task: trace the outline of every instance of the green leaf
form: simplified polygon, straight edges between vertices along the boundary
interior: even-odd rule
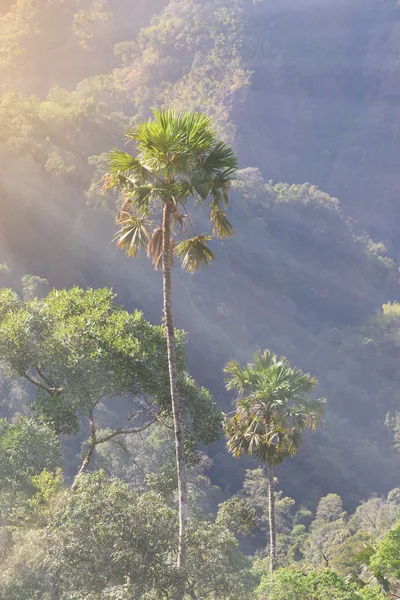
[[[215,257],[214,253],[209,249],[207,243],[211,238],[211,236],[201,235],[185,240],[176,245],[175,250],[175,254],[181,259],[183,268],[192,273],[199,269],[200,267],[209,266],[211,262]]]
[[[226,214],[221,210],[215,207],[211,212],[211,219],[214,223],[213,232],[214,235],[219,238],[224,239],[233,235],[234,235],[234,231],[233,227],[228,219]]]
[[[118,220],[122,228],[117,233],[114,238],[117,242],[117,247],[126,251],[127,256],[136,257],[139,250],[147,245],[147,243],[151,236],[149,229],[150,224],[147,219],[126,213],[122,213]]]

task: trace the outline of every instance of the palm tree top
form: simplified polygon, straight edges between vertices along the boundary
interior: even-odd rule
[[[244,453],[256,456],[261,460],[279,464],[285,457],[296,455],[302,440],[302,431],[307,428],[315,430],[317,423],[323,418],[325,399],[313,399],[309,397],[318,381],[310,375],[291,365],[285,357],[280,357],[268,350],[254,353],[253,361],[243,367],[236,361],[231,361],[223,368],[226,375],[226,386],[228,390],[236,390],[238,396],[235,402],[237,411],[233,417],[226,420],[225,427],[228,439],[228,447],[234,455],[239,456]]]
[[[157,199],[163,201],[172,201],[184,204],[191,195],[196,200],[205,201],[209,195],[225,206],[227,202],[227,187],[237,169],[237,160],[234,151],[216,136],[213,130],[210,118],[201,113],[176,113],[170,109],[153,112],[153,118],[141,123],[126,133],[127,139],[132,142],[136,152],[134,156],[128,153],[115,149],[110,153],[111,178],[108,185],[128,184],[131,190],[140,202],[139,191],[145,184],[156,186]],[[138,206],[144,210],[146,205]]]
[[[119,246],[133,256],[145,245],[156,266],[160,263],[160,255],[152,253],[159,240],[152,240],[153,233],[160,229],[160,225],[153,226],[153,219],[159,219],[161,210],[166,204],[171,211],[175,230],[183,234],[183,241],[173,240],[174,252],[187,270],[194,271],[201,265],[208,265],[215,256],[208,247],[209,235],[202,234],[191,237],[187,234],[193,225],[186,211],[189,199],[202,204],[210,199],[210,217],[213,225],[212,234],[219,238],[225,238],[233,234],[234,230],[226,215],[229,187],[238,166],[235,152],[215,135],[210,118],[201,113],[179,113],[167,109],[153,111],[153,118],[139,124],[127,132],[126,137],[133,146],[134,154],[117,149],[112,150],[109,157],[110,171],[105,178],[104,191],[117,188],[122,196],[122,204],[116,221],[121,227],[116,237]]]
[[[270,399],[276,401],[286,401],[289,397],[294,403],[303,400],[316,386],[317,380],[309,374],[291,366],[288,360],[284,357],[280,357],[269,350],[255,352],[253,360],[243,367],[235,360],[228,362],[224,369],[226,375],[226,386],[228,390],[236,390],[239,396],[239,402],[245,396],[251,396],[267,403]]]
[[[143,122],[131,130],[127,132],[126,137],[135,143],[138,153],[138,159],[145,164],[155,172],[168,172],[168,168],[175,174],[180,174],[186,176],[187,170],[193,160],[198,161],[206,173],[211,176],[227,172],[227,170],[235,171],[237,167],[236,157],[232,150],[222,141],[218,140],[213,130],[210,118],[202,113],[177,113],[169,109],[152,111],[154,118]]]

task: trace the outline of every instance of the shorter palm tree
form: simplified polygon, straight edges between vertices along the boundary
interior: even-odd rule
[[[243,367],[236,361],[230,361],[225,367],[227,389],[236,391],[238,396],[235,402],[236,408],[234,416],[225,419],[225,431],[228,442],[228,449],[234,456],[239,457],[243,454],[253,456],[267,464],[269,487],[270,564],[271,573],[275,570],[277,553],[276,540],[274,479],[274,468],[282,463],[285,459],[296,455],[302,443],[302,432],[308,428],[314,431],[318,423],[323,417],[325,400],[319,399],[310,399],[309,395],[317,384],[317,380],[297,368],[291,367],[287,359],[266,350],[254,354],[253,361]]]

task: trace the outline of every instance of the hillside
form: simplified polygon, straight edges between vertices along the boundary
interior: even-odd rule
[[[189,370],[199,383],[209,388],[224,411],[232,400],[223,387],[222,367],[228,359],[248,360],[256,348],[268,348],[285,356],[320,379],[319,395],[328,398],[327,426],[306,443],[298,458],[285,464],[278,475],[284,493],[314,508],[320,497],[330,492],[340,494],[349,510],[374,493],[386,493],[397,484],[400,468],[385,421],[398,407],[398,340],[391,330],[399,325],[380,311],[383,304],[400,300],[398,273],[400,238],[398,231],[399,77],[399,9],[394,0],[337,2],[326,0],[221,0],[195,1],[80,0],[70,4],[59,0],[0,1],[0,148],[1,258],[12,269],[14,281],[27,272],[47,279],[51,287],[112,287],[127,310],[142,309],[147,320],[158,324],[161,313],[160,275],[152,271],[145,257],[134,263],[113,248],[113,199],[99,194],[109,148],[123,145],[125,128],[148,116],[154,105],[167,105],[182,110],[204,110],[213,118],[217,132],[236,147],[240,164],[239,180],[234,184],[229,211],[237,236],[213,247],[219,258],[211,269],[192,276],[175,270],[176,325],[186,330]],[[227,494],[241,487],[247,462],[234,463],[220,442],[206,450],[214,460],[210,476]],[[198,223],[207,218],[199,211]]]

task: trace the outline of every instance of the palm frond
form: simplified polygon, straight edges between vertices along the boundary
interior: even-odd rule
[[[214,175],[230,171],[234,172],[237,168],[235,153],[224,142],[219,142],[213,131],[210,118],[202,113],[178,113],[167,109],[153,111],[153,118],[137,126],[127,134],[129,139],[136,143],[139,161],[154,170],[163,169],[170,170],[175,173],[184,173],[193,172],[193,168],[200,169],[203,175]]]
[[[156,169],[164,167],[169,163],[179,170],[186,170],[187,166],[187,160],[189,156],[190,122],[190,116],[168,110],[157,110],[153,111],[153,118],[148,121],[141,124],[128,134],[130,138],[137,143],[138,153],[138,157],[146,164],[152,165]]]
[[[275,365],[279,363],[283,363],[287,362],[285,358],[278,358],[276,354],[271,351],[266,349],[262,353],[261,351],[255,352],[253,358],[253,362],[255,366],[258,371],[262,372],[268,369],[273,365]]]
[[[237,458],[244,454],[249,454],[249,439],[248,432],[251,428],[253,424],[251,419],[244,419],[240,413],[236,413],[233,417],[226,419],[224,423],[224,429],[227,440],[228,449]]]
[[[189,180],[192,187],[195,192],[197,200],[201,202],[205,201],[211,193],[214,187],[214,182],[213,178],[206,173],[201,169],[196,162],[192,167],[192,171],[189,175]]]
[[[216,141],[207,153],[201,163],[202,169],[208,174],[214,177],[221,175],[225,175],[225,177],[229,174],[232,176],[237,169],[237,158],[235,152],[227,145],[221,141]]]
[[[156,228],[153,233],[147,244],[147,255],[152,258],[153,263],[157,271],[161,266],[162,261],[163,243],[163,232],[161,228]]]
[[[175,206],[173,209],[172,213],[172,217],[175,224],[179,225],[179,226],[185,234],[186,236],[188,233],[189,227],[192,227],[192,221],[190,217],[187,213],[180,213],[178,209],[179,208]]]
[[[152,200],[154,200],[157,195],[157,188],[150,184],[135,187],[132,193],[132,201],[140,212],[148,214]]]
[[[214,253],[209,249],[207,244],[211,237],[212,236],[199,235],[198,236],[185,240],[176,245],[175,250],[175,255],[181,259],[183,268],[192,273],[199,269],[200,267],[209,266],[211,262],[215,257]]]
[[[234,230],[232,225],[228,219],[226,213],[218,208],[214,208],[211,212],[211,219],[213,222],[213,235],[221,239],[224,239],[233,235],[234,235]]]
[[[212,185],[209,192],[212,198],[211,209],[215,206],[220,208],[227,207],[229,198],[229,191],[231,183],[234,178],[235,170],[228,168],[212,177]]]
[[[257,417],[237,412],[234,417],[226,420],[224,426],[225,433],[227,440],[228,449],[235,457],[239,457],[243,454],[256,457],[261,461],[277,466],[286,458],[297,453],[298,448],[293,437],[289,443],[286,430],[277,428],[267,427],[263,421]]]
[[[225,366],[223,372],[229,375],[225,378],[226,386],[227,390],[231,390],[236,389],[239,395],[243,394],[248,386],[251,385],[251,379],[249,378],[249,374],[246,370],[242,368],[237,360],[233,360],[228,362]]]
[[[129,196],[124,199],[124,200],[121,206],[118,211],[116,218],[116,223],[119,224],[125,219],[127,214],[129,214],[130,208],[131,208],[132,200],[130,196]]]
[[[174,198],[176,202],[184,206],[187,202],[189,197],[197,199],[198,195],[195,189],[190,181],[180,181],[176,183],[168,186],[168,194]]]
[[[326,398],[320,398],[318,399],[312,399],[308,401],[304,404],[308,413],[314,421],[318,422],[322,422],[325,414]]]
[[[117,241],[117,247],[126,251],[127,256],[135,257],[140,249],[146,246],[147,242],[150,237],[150,233],[149,229],[150,225],[149,221],[145,218],[136,216],[129,213],[122,213],[118,221],[121,226],[121,228],[114,237],[114,241]]]
[[[102,193],[100,194],[105,194],[114,188],[117,188],[119,185],[119,179],[117,174],[115,173],[106,173],[103,178],[103,180],[100,192]]]
[[[153,174],[151,168],[140,160],[137,156],[134,156],[128,153],[115,148],[109,152],[109,163],[111,168],[111,172],[115,174],[122,174],[126,176],[132,175],[131,179],[134,181],[138,179],[141,183],[151,181],[153,177]]]
[[[276,466],[287,457],[296,455],[302,442],[302,432],[307,428],[314,430],[322,418],[324,409],[324,401],[307,398],[317,381],[297,368],[292,368],[286,358],[278,356],[269,350],[254,353],[253,361],[242,367],[237,361],[230,361],[223,370],[228,374],[226,381],[226,389],[235,389],[238,394],[236,401],[236,415],[226,423],[226,432],[228,439],[228,448],[237,456],[243,453],[255,456],[260,460]]]

